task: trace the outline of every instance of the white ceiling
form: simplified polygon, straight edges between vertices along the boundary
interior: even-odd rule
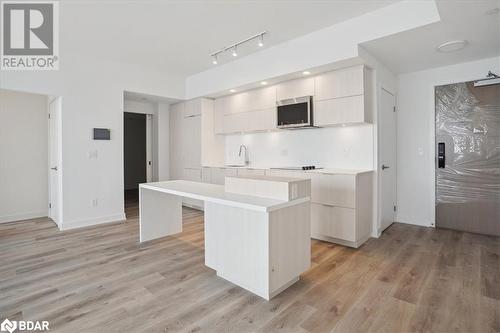
[[[441,21],[430,25],[361,44],[365,49],[382,62],[395,73],[402,73],[409,72],[491,57],[500,56],[500,15],[499,11],[500,5],[500,0],[484,0],[464,1],[438,0],[437,4]],[[435,50],[442,43],[451,40],[468,40],[468,45],[463,49],[453,53],[440,53]]]
[[[67,53],[74,52],[84,55],[146,66],[174,75],[184,77],[207,69],[213,66],[209,54],[223,47],[265,30],[269,31],[264,48],[277,44],[383,7],[395,2],[394,0],[276,1],[215,1],[211,0],[187,1],[158,1],[120,0],[95,1],[83,0],[61,0],[60,19],[61,46]],[[239,48],[239,58],[260,50],[253,42],[246,47]],[[222,63],[233,60],[232,55],[228,54],[219,60]]]

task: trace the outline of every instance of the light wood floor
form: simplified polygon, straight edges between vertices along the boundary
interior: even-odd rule
[[[241,332],[365,332],[369,331],[398,332],[416,331],[423,332],[500,332],[500,239],[466,233],[394,224],[378,239],[371,239],[359,250],[317,241],[312,242],[312,267],[296,284],[274,299],[268,302],[220,278],[203,264],[203,217],[200,211],[184,209],[184,232],[178,237],[169,237],[142,245],[138,244],[137,204],[129,200],[128,218],[126,222],[63,232],[59,232],[49,219],[39,219],[0,225],[0,319],[50,320],[51,332],[174,332],[178,331]]]

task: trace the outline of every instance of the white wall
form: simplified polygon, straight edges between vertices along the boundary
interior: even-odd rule
[[[157,162],[156,169],[157,172],[153,171],[153,179],[160,181],[165,181],[170,179],[170,133],[170,119],[169,110],[170,106],[167,104],[159,103],[157,106],[157,110],[156,126],[154,132],[154,138],[153,142],[159,143],[157,147],[156,162]]]
[[[331,168],[358,169],[373,169],[373,126],[368,124],[355,126],[310,129],[244,134],[227,135],[225,145],[226,164],[233,164],[238,154],[240,145],[243,144],[247,147],[250,166],[259,167],[278,167],[312,165]]]
[[[1,72],[0,88],[32,92],[62,97],[62,116],[63,204],[62,229],[70,228],[119,220],[124,218],[124,207],[123,190],[124,186],[123,167],[123,91],[132,91],[151,95],[178,98],[184,97],[184,80],[151,69],[120,63],[112,63],[71,54],[63,48],[61,52],[60,71],[5,71]],[[92,129],[95,127],[111,128],[111,141],[92,141]],[[98,151],[98,157],[91,159],[87,156],[90,151]],[[98,199],[98,206],[92,207],[92,199]]]
[[[434,87],[438,85],[469,81],[484,78],[488,70],[498,73],[500,69],[500,57],[471,62],[399,75],[398,80],[397,116],[398,120],[398,155],[397,198],[398,204],[397,221],[426,226],[433,226],[435,222],[435,172]]]
[[[0,223],[38,217],[47,216],[48,209],[48,101],[46,96],[41,95],[21,93],[12,91],[0,90],[0,219]]]

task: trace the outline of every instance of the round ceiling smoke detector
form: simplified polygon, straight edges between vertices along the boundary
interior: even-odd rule
[[[455,41],[450,41],[443,43],[437,47],[437,51],[439,52],[446,53],[454,52],[462,49],[467,45],[467,41],[463,40],[453,40]]]

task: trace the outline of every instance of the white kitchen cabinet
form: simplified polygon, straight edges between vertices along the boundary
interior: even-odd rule
[[[181,145],[183,150],[182,155],[184,168],[201,168],[201,119],[200,115],[196,115],[192,116],[188,116],[183,118],[182,127],[183,140]]]
[[[313,237],[318,236],[329,237],[354,243],[356,240],[356,210],[351,208],[337,207],[315,203],[311,203],[311,234]]]
[[[344,207],[355,208],[356,200],[355,194],[356,188],[356,175],[349,175],[337,174],[333,175],[327,174],[316,173],[311,175],[312,184],[311,197],[313,202]]]
[[[251,90],[218,98],[215,101],[215,109],[220,110],[224,115],[230,114],[247,112],[275,107],[276,99],[276,87],[274,86]]]
[[[322,74],[315,77],[315,99],[319,101],[329,99],[365,94],[364,83],[365,67],[362,65],[357,66],[333,71]]]
[[[358,247],[362,244],[371,236],[372,224],[372,182],[373,172],[347,173],[327,173],[302,171],[278,170],[266,170],[267,175],[288,177],[311,178],[311,237],[322,240],[353,247]]]
[[[237,174],[237,169],[233,168],[211,168],[212,173],[211,176],[211,180],[212,184],[224,185],[226,176],[236,176]]]
[[[215,118],[214,101],[211,99],[202,98],[201,101],[201,165],[205,166],[224,165],[225,153],[225,138],[223,135],[217,134],[215,123]]]
[[[224,125],[224,133],[252,132],[276,129],[276,109],[274,108],[269,109],[259,110],[241,113],[226,114],[223,121]]]
[[[184,135],[182,125],[183,127],[184,111],[184,103],[183,102],[171,105],[169,109],[169,116],[170,118],[169,125],[170,132],[169,130],[170,149],[169,153],[170,165],[170,179],[182,179],[184,166],[183,163],[183,153]]]
[[[326,126],[343,124],[362,123],[367,122],[370,118],[364,105],[364,95],[357,95],[359,96],[354,96],[330,99],[328,100],[314,101],[314,125],[319,126]]]
[[[308,96],[315,96],[315,82],[313,77],[309,78],[305,78],[288,81],[281,83],[277,85],[276,100],[279,101],[294,98]]]
[[[200,116],[201,112],[201,103],[202,99],[191,99],[193,100],[188,100],[184,102],[184,112],[183,110],[184,117]]]
[[[171,105],[170,110],[170,179],[177,179],[193,181],[201,181],[201,103],[199,99],[195,101],[182,102]],[[201,209],[204,203],[198,200],[183,198],[183,205]],[[198,111],[193,109],[198,107]]]
[[[201,174],[202,182],[207,183],[212,183],[212,168],[210,167],[202,167]]]
[[[321,127],[345,124],[368,123],[372,122],[373,112],[372,70],[360,65],[319,75],[315,79],[316,93],[314,101],[314,124]]]
[[[261,169],[254,169],[244,168],[241,168],[237,169],[237,175],[240,176],[264,176],[265,174],[265,170]]]

